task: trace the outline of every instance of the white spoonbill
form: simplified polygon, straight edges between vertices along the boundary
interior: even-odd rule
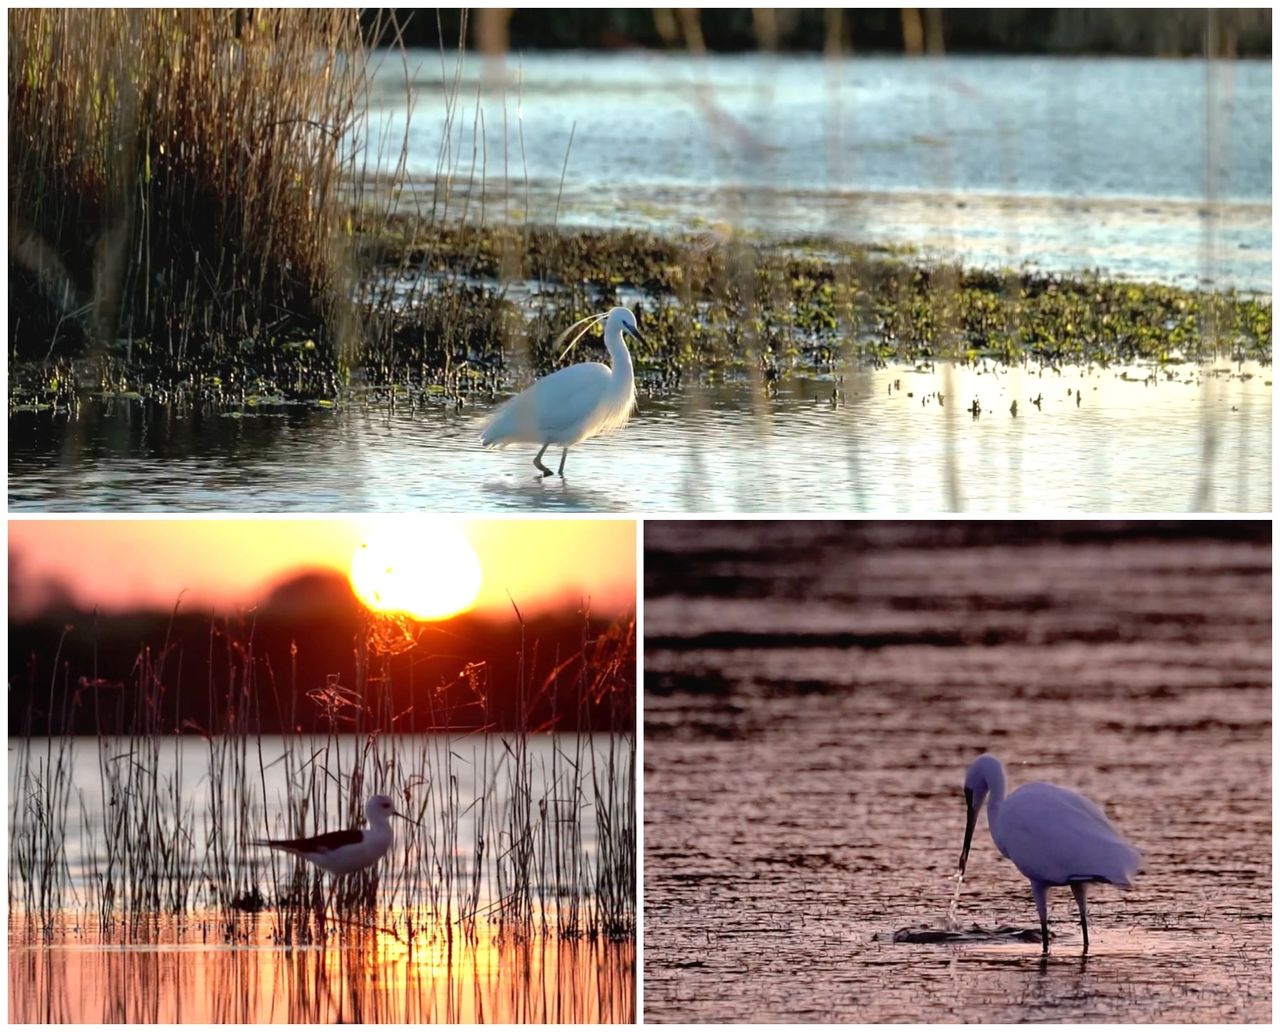
[[[300,856],[333,875],[346,875],[373,865],[387,853],[393,841],[390,817],[396,816],[412,823],[416,823],[396,810],[392,799],[385,795],[374,795],[366,803],[365,812],[369,825],[366,829],[353,829],[326,833],[317,836],[297,839],[254,840],[254,844],[266,846]]]
[[[613,365],[593,362],[574,364],[543,377],[503,404],[483,431],[480,442],[486,447],[499,448],[518,443],[541,445],[533,463],[545,478],[553,472],[542,463],[542,456],[550,445],[563,448],[558,473],[563,478],[568,448],[588,438],[624,426],[635,406],[634,371],[630,354],[623,338],[624,331],[644,343],[637,329],[635,315],[625,307],[615,307],[608,312],[587,317],[566,330],[561,340],[579,326],[586,325],[566,351],[593,325],[604,321],[604,341]]]
[[[1026,783],[1005,797],[1006,780],[1003,765],[993,756],[984,753],[973,762],[966,773],[964,787],[967,815],[964,843],[958,871],[963,875],[978,814],[985,800],[988,804],[988,824],[995,845],[1030,881],[1041,924],[1043,952],[1048,953],[1047,888],[1069,884],[1075,898],[1083,934],[1084,952],[1088,951],[1086,888],[1089,882],[1105,882],[1126,887],[1139,866],[1142,854],[1114,828],[1100,808],[1092,801],[1071,790],[1041,782]]]

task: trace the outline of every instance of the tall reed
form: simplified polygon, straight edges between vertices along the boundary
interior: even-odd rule
[[[105,9],[30,9],[9,11],[10,260],[29,317],[43,304],[61,324],[70,318],[90,341],[147,340],[147,346],[178,355],[253,341],[306,336],[345,347],[356,338],[350,283],[351,226],[346,207],[352,176],[370,161],[360,148],[366,66],[358,12],[353,10]]]
[[[31,738],[32,713],[18,742],[11,784],[10,906],[13,914],[49,930],[68,909],[95,920],[102,932],[145,938],[160,915],[212,914],[220,937],[232,941],[254,934],[241,915],[266,909],[270,936],[285,942],[311,941],[340,927],[379,929],[398,938],[476,942],[484,927],[503,937],[627,938],[634,934],[636,881],[635,644],[633,619],[604,629],[584,613],[581,646],[571,655],[540,655],[538,642],[523,642],[519,659],[520,730],[497,733],[488,670],[480,663],[464,663],[454,683],[409,686],[425,705],[393,713],[391,682],[405,668],[393,664],[395,650],[414,647],[413,632],[372,617],[356,644],[356,680],[348,687],[336,676],[308,691],[290,673],[287,685],[278,683],[269,657],[257,653],[252,616],[214,621],[203,658],[216,689],[206,725],[179,721],[175,686],[189,657],[169,641],[141,649],[126,680],[102,680],[95,669],[76,682],[64,667],[51,686],[50,703],[62,708],[61,727],[69,727],[75,708],[90,708],[101,732],[95,739]],[[365,799],[376,791],[390,794],[414,823],[397,825],[395,847],[377,867],[335,882],[305,863],[253,845],[254,838],[302,836],[361,824]],[[262,735],[264,708],[273,703],[280,714],[319,706],[328,727],[324,734]],[[529,715],[550,699],[557,718],[547,726],[531,727]],[[66,848],[70,835],[81,839],[84,870],[71,870]],[[608,714],[606,730],[557,732],[557,726],[590,728],[590,712]]]

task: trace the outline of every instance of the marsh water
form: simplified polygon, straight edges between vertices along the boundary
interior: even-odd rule
[[[77,419],[28,412],[10,417],[9,505],[13,510],[210,511],[679,511],[1017,512],[1268,511],[1272,503],[1271,367],[1227,363],[1081,369],[1002,365],[846,367],[829,376],[790,378],[771,390],[761,382],[696,385],[653,396],[641,392],[639,411],[624,429],[571,450],[564,479],[536,477],[531,447],[486,453],[477,440],[489,411],[373,408],[354,403],[331,409],[259,406],[225,414],[155,412],[127,399],[87,405]]]
[[[678,523],[646,524],[645,877],[644,1005],[646,1020],[690,1022],[1267,1022],[1272,1004],[1271,561],[1269,525],[1136,532],[1085,525]],[[1070,892],[1050,890],[1051,954],[1042,959],[1038,944],[1011,940],[954,944],[893,941],[903,928],[945,929],[964,828],[963,775],[969,760],[986,749],[1005,761],[1012,787],[1035,779],[1064,784],[1093,798],[1145,855],[1133,889],[1095,886],[1090,895],[1090,953],[1085,959]],[[1028,883],[992,844],[981,817],[956,915],[960,924],[1037,930]]]
[[[910,247],[926,258],[958,258],[970,266],[1040,268],[1271,293],[1271,96],[1269,63],[1045,58],[845,59],[768,55],[716,56],[629,53],[513,54],[501,66],[417,50],[375,63],[367,129],[370,160],[389,141],[405,142],[404,166],[415,182],[402,203],[445,219],[701,233],[744,232],[751,240],[837,240]],[[1238,368],[1225,360],[1194,368],[869,368],[846,362],[824,378],[788,377],[771,393],[758,376],[709,387],[690,369],[681,389],[640,384],[640,413],[623,432],[574,450],[565,481],[538,482],[526,454],[485,455],[476,442],[489,407],[370,410],[349,397],[330,408],[263,404],[213,415],[147,407],[127,396],[85,399],[78,413],[10,413],[9,504],[14,510],[263,511],[440,510],[771,511],[1269,511],[1271,495],[1271,368]]]
[[[800,55],[706,55],[628,52],[511,55],[498,65],[473,55],[461,64],[436,52],[414,51],[377,63],[368,142],[406,139],[408,171],[441,189],[420,203],[497,218],[689,232],[722,226],[768,237],[817,237],[910,247],[930,258],[959,258],[969,265],[1103,272],[1184,285],[1228,286],[1271,293],[1271,75],[1270,62],[967,56],[908,59],[857,54],[836,60]]]
[[[598,887],[612,882],[609,854],[636,847],[617,805],[634,797],[627,786],[609,784],[629,743],[607,735],[539,735],[521,739],[477,734],[314,738],[264,736],[245,746],[191,735],[151,741],[125,738],[10,739],[9,1020],[60,1022],[625,1022],[635,1020],[634,940],[630,935],[594,932]],[[285,838],[357,826],[340,780],[362,764],[418,823],[393,822],[394,846],[378,865],[371,909],[347,907],[335,883],[285,854],[252,844],[255,837]],[[285,815],[310,773],[322,779],[314,810],[301,826]],[[298,871],[325,912],[322,928],[288,902]],[[523,849],[518,833],[537,845],[523,866],[510,859]],[[49,805],[63,783],[70,803],[63,812]],[[503,908],[517,892],[531,907]],[[45,858],[57,881],[46,896]],[[148,767],[140,781],[128,772],[135,764]],[[124,820],[121,805],[137,812]]]

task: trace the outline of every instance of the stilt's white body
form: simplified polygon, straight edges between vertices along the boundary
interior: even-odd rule
[[[1069,884],[1077,901],[1086,951],[1088,946],[1086,888],[1089,882],[1104,882],[1127,887],[1139,866],[1142,854],[1115,829],[1097,804],[1071,790],[1041,782],[1027,783],[1005,797],[1005,771],[997,758],[985,754],[977,758],[966,772],[965,789],[968,811],[965,844],[959,869],[963,872],[977,815],[986,800],[990,833],[998,850],[1028,878],[1041,922],[1044,949],[1047,953],[1047,888]]]
[[[390,797],[376,794],[365,805],[368,828],[328,833],[309,838],[286,840],[255,840],[255,844],[268,846],[300,856],[331,874],[346,875],[373,865],[387,853],[394,841],[389,817],[399,816]]]
[[[481,442],[485,447],[498,448],[521,443],[542,446],[534,463],[545,476],[551,473],[541,462],[542,455],[550,445],[563,448],[559,472],[562,476],[567,449],[589,438],[624,426],[635,408],[634,369],[629,351],[623,339],[624,330],[639,338],[634,315],[627,308],[615,307],[605,317],[604,341],[612,362],[612,367],[594,362],[571,365],[540,379],[501,406],[482,433]]]

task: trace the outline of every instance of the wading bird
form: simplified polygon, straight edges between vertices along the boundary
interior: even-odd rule
[[[374,795],[366,802],[365,811],[369,826],[365,829],[354,829],[331,832],[308,838],[254,840],[254,844],[278,849],[303,858],[333,875],[346,875],[373,865],[387,853],[393,840],[389,817],[395,816],[413,823],[411,819],[395,810],[393,800],[387,795]]]
[[[996,848],[1028,878],[1040,918],[1043,952],[1048,954],[1047,889],[1052,886],[1070,885],[1075,899],[1082,927],[1084,952],[1088,952],[1086,889],[1089,882],[1105,882],[1126,887],[1139,866],[1142,854],[1114,828],[1097,804],[1071,790],[1041,782],[1027,783],[1005,797],[1006,780],[1003,765],[992,755],[981,755],[971,764],[965,776],[964,789],[967,813],[964,841],[958,872],[963,876],[978,814],[986,800],[988,804],[988,825]]]
[[[643,344],[633,313],[624,307],[615,307],[607,313],[590,316],[574,324],[558,339],[562,341],[579,326],[583,328],[560,356],[565,355],[589,328],[604,321],[604,342],[613,366],[592,362],[575,364],[556,371],[540,379],[501,406],[482,433],[481,444],[494,449],[517,443],[541,445],[533,463],[545,478],[553,472],[541,462],[544,452],[553,445],[563,448],[558,473],[563,478],[568,448],[589,438],[624,426],[635,406],[634,373],[631,357],[623,338],[624,331]]]

